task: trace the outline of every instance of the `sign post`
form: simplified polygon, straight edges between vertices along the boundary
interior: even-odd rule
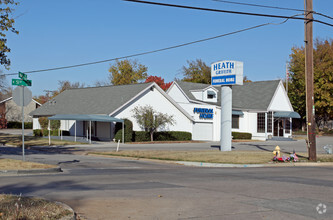
[[[211,64],[211,81],[212,85],[221,85],[221,128],[220,151],[231,151],[231,140],[232,134],[231,130],[232,126],[232,85],[243,85],[243,62],[235,61],[219,61]]]
[[[32,93],[31,92],[26,86],[31,86],[32,82],[30,82],[32,81],[27,79],[27,75],[23,73],[19,72],[19,78],[22,78],[20,79],[12,79],[12,85],[16,85],[20,87],[16,87],[13,92],[13,100],[17,105],[22,106],[22,153],[23,161],[25,161],[25,154],[24,135],[24,106],[28,105],[31,101],[32,97]]]

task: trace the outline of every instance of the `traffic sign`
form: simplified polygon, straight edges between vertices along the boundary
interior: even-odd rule
[[[21,80],[27,81],[27,74],[25,74],[21,72],[19,72],[19,78],[23,79]]]
[[[23,86],[30,86],[32,85],[32,81],[30,80],[13,79],[12,80],[12,85]]]
[[[19,106],[26,106],[31,102],[32,98],[32,94],[31,90],[30,90],[26,87],[16,87],[13,91],[13,101]]]

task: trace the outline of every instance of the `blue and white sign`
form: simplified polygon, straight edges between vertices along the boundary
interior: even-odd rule
[[[203,108],[196,108],[196,106],[193,110],[194,113],[198,113],[199,114],[199,118],[202,119],[213,119],[213,115],[214,115],[213,109]]]
[[[212,64],[211,65],[211,84],[214,85],[243,85],[243,62],[237,61],[219,61]]]

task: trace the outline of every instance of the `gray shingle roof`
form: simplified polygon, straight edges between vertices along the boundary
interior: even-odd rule
[[[248,110],[266,110],[269,106],[276,90],[281,80],[272,80],[270,81],[261,81],[244,83],[244,85],[240,86],[239,85],[233,86],[232,93],[232,98],[233,102],[232,105],[233,109]],[[198,90],[207,88],[210,84],[193,83],[189,82],[177,81],[177,83],[182,89],[189,98],[189,99],[194,100],[200,101],[195,98],[190,91],[193,90]],[[220,91],[221,87],[214,87],[219,90],[218,100],[216,105],[220,105]]]
[[[154,83],[144,83],[140,84],[122,85],[114,86],[96,87],[84,88],[72,89],[66,90],[34,111],[29,114],[35,116],[46,116],[58,114],[109,114],[116,110],[141,92],[151,86]]]

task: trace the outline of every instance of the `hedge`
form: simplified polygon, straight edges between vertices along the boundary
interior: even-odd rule
[[[134,140],[133,135],[133,125],[131,121],[127,119],[124,119],[124,141],[127,142],[132,142]],[[122,142],[122,124],[123,123],[117,122],[115,126],[115,133],[116,133],[114,138],[117,140],[121,140]]]
[[[8,122],[7,123],[7,128],[12,129],[21,129],[22,127],[22,122],[12,121]],[[33,122],[25,122],[24,124],[24,128],[27,129],[32,129],[33,124],[31,123]]]
[[[137,142],[143,142],[150,141],[150,133],[145,131],[135,131],[134,134],[134,141]]]
[[[37,129],[33,130],[34,137],[35,136],[48,136],[48,130],[46,129]],[[59,130],[57,129],[53,130],[51,130],[50,133],[51,136],[59,136]],[[65,136],[70,136],[70,132],[68,131],[62,131],[62,135]]]
[[[187,141],[192,140],[192,135],[190,132],[176,131],[165,131],[161,132],[158,132],[154,133],[154,140],[157,141]]]
[[[251,133],[237,132],[232,132],[233,139],[252,139],[252,135]]]
[[[176,131],[164,131],[162,132],[155,132],[154,135],[154,141],[187,141],[192,140],[192,134],[188,132]],[[135,142],[139,142],[150,141],[150,133],[145,131],[136,131],[134,132]]]

